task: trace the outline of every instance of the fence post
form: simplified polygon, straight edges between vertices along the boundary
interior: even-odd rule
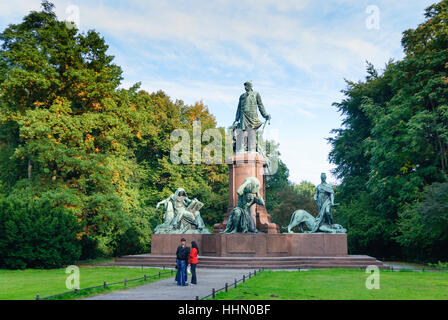
[[[251,277],[251,272],[249,272],[249,276],[248,274],[249,280]]]
[[[212,298],[215,298],[215,290],[216,289],[212,288]]]
[[[255,276],[257,271],[255,269],[254,272],[254,276]]]
[[[225,292],[228,292],[228,284],[226,281],[225,286]]]
[[[105,280],[103,283],[103,287],[105,290],[107,285]]]
[[[39,294],[36,294],[36,300],[40,300],[40,298]]]
[[[245,280],[245,275],[243,275],[243,280],[242,278],[244,284]]]
[[[234,282],[234,288],[237,288],[237,280],[235,277]]]
[[[127,279],[125,276],[124,281],[124,285],[126,288],[127,284]]]
[[[158,276],[160,280],[161,277],[161,272],[159,270]]]
[[[173,275],[173,269],[171,269],[171,275]]]

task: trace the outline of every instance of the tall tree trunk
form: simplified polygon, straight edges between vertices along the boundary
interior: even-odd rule
[[[28,161],[28,179],[31,180],[32,176],[32,163],[30,159]]]

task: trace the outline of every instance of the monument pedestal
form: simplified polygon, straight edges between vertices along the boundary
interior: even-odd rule
[[[302,256],[311,257],[315,256],[324,257],[339,257],[348,255],[347,242],[347,234],[341,234],[318,233],[308,234],[292,234],[247,233],[243,234],[153,234],[151,244],[151,255],[172,255],[175,253],[181,238],[185,238],[189,247],[192,240],[198,244],[201,256],[230,257],[294,257]]]
[[[241,186],[246,178],[251,177],[255,177],[261,182],[260,195],[265,201],[264,167],[268,160],[259,154],[254,152],[255,153],[242,153],[236,154],[229,158],[225,161],[229,168],[229,204],[227,213],[224,216],[224,222],[214,225],[214,233],[218,233],[224,230],[227,224],[230,213],[235,206],[237,205],[238,201],[237,189]],[[279,226],[270,222],[270,216],[264,206],[256,205],[256,204],[251,207],[251,213],[255,221],[257,230],[270,234],[279,234]]]

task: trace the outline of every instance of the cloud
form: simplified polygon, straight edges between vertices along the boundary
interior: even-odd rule
[[[68,5],[79,5],[81,30],[95,29],[104,36],[117,63],[123,67],[125,80],[121,86],[127,87],[138,81],[142,81],[142,88],[149,91],[162,89],[174,99],[181,99],[190,104],[202,99],[216,116],[219,125],[228,126],[233,120],[238,97],[243,91],[242,82],[253,79],[255,90],[260,92],[267,110],[273,115],[272,128],[279,130],[280,150],[284,161],[290,169],[292,180],[296,182],[305,179],[318,183],[320,172],[332,169],[326,158],[330,149],[324,139],[332,128],[340,127],[340,116],[330,104],[343,98],[340,92],[345,86],[344,77],[355,81],[364,77],[366,59],[381,67],[391,58],[400,58],[402,54],[400,40],[402,31],[423,21],[423,10],[432,0],[411,1],[379,0],[374,3],[356,0],[241,0],[232,2],[225,0],[160,0],[154,1],[140,0],[120,1],[54,0],[59,19],[65,20]],[[38,10],[40,1],[34,0],[0,1],[0,25],[4,27],[10,23],[16,23],[31,10]],[[366,9],[372,3],[380,8],[381,26],[379,30],[369,30],[365,28]]]

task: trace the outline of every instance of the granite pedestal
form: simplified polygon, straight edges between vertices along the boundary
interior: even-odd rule
[[[151,254],[156,255],[172,255],[175,253],[181,238],[186,238],[188,247],[193,240],[197,242],[202,256],[230,257],[277,257],[300,256],[329,256],[333,257],[340,256],[347,256],[347,234],[341,234],[315,233],[311,234],[279,234],[259,233],[255,234],[152,234]]]

